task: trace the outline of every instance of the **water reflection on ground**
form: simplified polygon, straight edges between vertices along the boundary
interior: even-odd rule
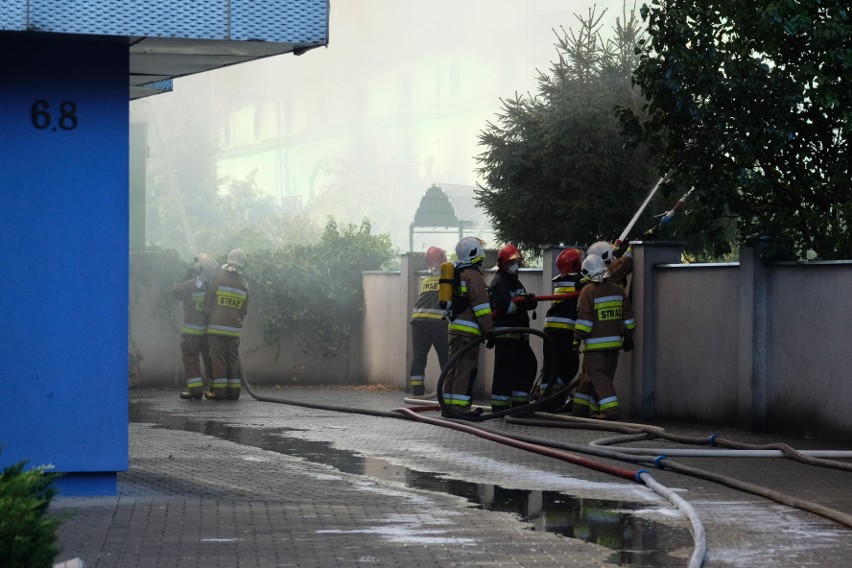
[[[488,510],[511,513],[531,525],[531,530],[546,531],[570,538],[578,538],[614,550],[609,560],[618,565],[650,567],[686,564],[682,558],[673,558],[669,553],[679,549],[692,551],[692,537],[688,531],[649,520],[631,513],[637,505],[626,502],[577,498],[553,491],[535,491],[508,489],[494,485],[472,483],[398,466],[381,459],[359,456],[351,452],[334,448],[330,442],[311,441],[287,435],[299,429],[287,428],[267,428],[236,426],[154,410],[138,400],[130,406],[130,421],[155,424],[161,427],[199,433],[241,444],[300,458],[330,466],[342,472],[402,483],[409,487],[450,494],[468,499],[474,506]]]

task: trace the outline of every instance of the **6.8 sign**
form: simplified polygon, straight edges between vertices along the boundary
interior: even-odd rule
[[[64,101],[59,104],[58,113],[52,113],[50,103],[43,99],[39,99],[32,104],[31,109],[31,120],[33,125],[36,129],[43,130],[47,129],[55,122],[61,130],[73,130],[78,126],[77,109],[77,104],[72,101]],[[56,131],[56,125],[52,128]]]

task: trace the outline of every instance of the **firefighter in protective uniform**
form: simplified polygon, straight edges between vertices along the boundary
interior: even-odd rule
[[[579,417],[591,417],[609,420],[620,420],[621,414],[618,398],[613,383],[620,350],[630,351],[634,348],[632,338],[636,325],[631,304],[622,287],[610,279],[605,263],[599,255],[588,255],[582,264],[582,275],[590,279],[590,283],[583,287],[578,298],[577,309],[578,313],[574,333],[574,349],[579,352],[581,343],[586,344],[583,353],[583,366],[578,387],[573,399],[572,414]]]
[[[212,378],[207,336],[208,315],[205,310],[205,297],[208,286],[219,270],[216,261],[208,253],[201,253],[196,257],[191,277],[175,285],[172,290],[172,297],[183,303],[184,321],[181,331],[181,341],[182,361],[187,390],[180,393],[180,398],[197,400],[203,398],[204,376],[211,382]]]
[[[209,315],[207,330],[213,374],[213,385],[206,395],[209,400],[237,400],[240,395],[240,386],[241,370],[239,355],[239,345],[243,320],[247,312],[249,296],[249,287],[242,274],[246,261],[246,254],[240,249],[232,249],[227,255],[227,260],[208,288],[205,303],[205,308]]]
[[[481,264],[484,259],[484,251],[481,240],[475,237],[466,237],[457,242],[454,276],[455,282],[448,331],[448,354],[450,358],[467,345],[483,336],[487,338],[486,347],[491,348],[494,344],[490,300],[481,269]],[[450,406],[455,412],[463,417],[473,417],[480,413],[482,409],[471,410],[472,387],[478,368],[479,348],[469,350],[447,370],[442,390],[442,397],[446,405]]]
[[[558,361],[554,366],[554,358],[551,352],[553,348],[548,340],[544,342],[543,380],[539,387],[538,399],[541,399],[564,388],[575,376],[579,368],[579,354],[573,351],[572,347],[577,316],[577,296],[571,298],[554,300],[546,313],[543,331],[554,342]],[[556,264],[559,274],[552,280],[553,294],[570,294],[579,291],[583,286],[580,273],[583,252],[574,248],[566,248],[557,256]],[[559,411],[566,401],[554,401],[548,407],[541,407],[545,411]],[[549,376],[552,383],[544,382]]]
[[[491,399],[492,413],[529,403],[532,386],[535,381],[537,366],[536,358],[530,346],[528,333],[518,332],[498,335],[495,339],[495,354]],[[498,251],[497,271],[489,287],[494,312],[493,317],[495,328],[528,328],[530,324],[529,312],[538,306],[533,294],[527,292],[520,280],[518,274],[524,259],[520,251],[512,244],[507,244]],[[514,301],[516,297],[524,300]]]
[[[420,294],[411,314],[412,343],[413,349],[409,375],[409,388],[414,396],[421,396],[425,394],[425,372],[429,351],[434,347],[442,370],[446,364],[448,356],[448,341],[447,324],[444,314],[444,310],[440,308],[438,295],[440,266],[446,259],[445,250],[432,245],[425,253],[426,273],[420,277]]]
[[[587,254],[600,256],[604,261],[611,279],[620,284],[625,284],[628,275],[632,272],[633,264],[633,254],[632,247],[627,241],[618,247],[606,241],[599,241],[592,244],[587,250]]]

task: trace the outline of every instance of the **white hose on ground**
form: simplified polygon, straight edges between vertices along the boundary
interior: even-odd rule
[[[616,448],[618,452],[636,455],[643,455],[654,456],[663,455],[671,457],[677,456],[686,457],[708,457],[767,458],[788,457],[782,450],[746,450],[663,448],[626,447],[620,446]],[[798,450],[801,454],[812,457],[835,458],[852,458],[852,451],[828,450]]]
[[[689,520],[691,525],[694,542],[694,547],[689,564],[689,568],[700,568],[703,563],[707,548],[706,541],[706,533],[702,522],[696,510],[673,490],[658,483],[646,471],[639,474],[640,480],[650,489],[659,495],[667,499],[685,515]]]

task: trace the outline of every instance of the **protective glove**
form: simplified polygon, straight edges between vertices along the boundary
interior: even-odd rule
[[[490,331],[485,334],[485,338],[486,340],[485,345],[487,349],[491,349],[494,347],[495,341],[495,336],[493,331]]]
[[[627,251],[630,246],[630,242],[628,238],[625,238],[613,252],[613,256],[616,258],[620,258]]]
[[[634,344],[633,340],[631,336],[625,336],[623,339],[623,348],[622,346],[623,351],[628,352],[632,351],[634,348]]]
[[[573,352],[577,353],[581,352],[580,351],[581,340],[577,339],[574,339],[572,344],[572,348]]]

